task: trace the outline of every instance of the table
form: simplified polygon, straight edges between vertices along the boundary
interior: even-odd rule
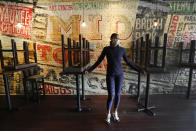
[[[8,75],[14,73],[15,72],[27,70],[34,68],[37,68],[39,66],[32,66],[34,67],[30,67],[21,69],[8,71],[3,71],[5,72],[0,73],[0,75],[3,75],[4,85],[6,95],[7,101],[8,110],[11,111],[19,110],[17,108],[13,108],[10,96],[9,86],[8,82],[9,84],[8,79]]]
[[[92,108],[83,107],[82,109],[80,99],[80,94],[79,79],[79,75],[81,75],[82,85],[82,100],[86,100],[85,95],[85,91],[84,86],[85,88],[84,81],[84,75],[83,71],[79,72],[61,72],[60,75],[72,74],[76,76],[76,80],[75,78],[76,82],[76,88],[77,94],[76,92],[77,98],[77,111],[81,112],[82,111],[90,111],[91,109]]]

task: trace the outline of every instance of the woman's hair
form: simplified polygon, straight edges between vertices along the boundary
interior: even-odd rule
[[[116,37],[119,35],[117,33],[113,33],[111,36],[111,38]]]

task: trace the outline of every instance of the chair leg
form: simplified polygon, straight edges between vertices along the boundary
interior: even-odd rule
[[[36,96],[37,98],[36,97],[37,100],[38,105],[40,102],[40,90],[38,88],[38,83],[39,82],[35,81],[36,92]]]
[[[28,90],[26,84],[27,81],[24,79],[23,80],[23,85],[25,98],[26,103],[29,103],[29,99]]]
[[[34,102],[35,100],[35,90],[34,83],[35,82],[31,81],[32,89],[32,98]]]
[[[44,78],[42,78],[42,82],[43,92],[44,97],[45,95],[45,89]]]

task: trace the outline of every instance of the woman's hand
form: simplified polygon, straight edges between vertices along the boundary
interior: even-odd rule
[[[142,75],[146,75],[146,71],[141,67],[139,65],[138,69],[139,67],[140,72]]]
[[[142,75],[146,75],[146,71],[142,69],[141,72]]]
[[[84,74],[87,75],[88,73],[88,71],[85,71]]]

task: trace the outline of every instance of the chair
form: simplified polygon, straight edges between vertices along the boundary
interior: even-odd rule
[[[11,38],[11,49],[3,49],[1,41],[0,42],[0,54],[1,66],[3,71],[7,71],[23,69],[30,67],[37,66],[37,60],[36,47],[36,43],[33,43],[24,41],[23,44],[23,49],[17,49],[17,45],[13,38],[12,40]]]
[[[35,67],[37,68],[33,68],[28,70],[23,71],[24,78],[23,79],[24,92],[27,104],[29,101],[29,94],[30,94],[28,89],[29,89],[27,85],[27,83],[28,81],[30,86],[31,84],[32,90],[31,88],[32,93],[32,97],[34,101],[37,101],[37,103],[40,103],[40,99],[41,91],[43,91],[43,95],[45,96],[44,76],[42,75],[40,75],[40,70],[39,72],[40,68],[39,67]],[[41,89],[41,85],[38,83],[42,83],[42,87]]]

